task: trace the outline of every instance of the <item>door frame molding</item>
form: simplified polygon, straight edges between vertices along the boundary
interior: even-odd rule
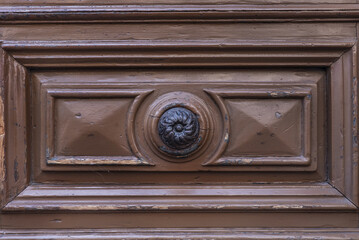
[[[204,0],[199,4],[189,4],[179,0],[174,0],[150,5],[150,3],[128,3],[108,5],[68,5],[64,4],[50,5],[36,4],[35,0],[31,6],[27,5],[28,2],[12,6],[0,5],[0,24],[47,23],[103,23],[126,22],[211,22],[289,22],[323,22],[338,21],[353,22],[359,20],[359,5],[354,3],[330,4],[321,4],[314,0],[312,4],[269,4],[265,1],[256,1],[260,4],[235,4],[231,3],[223,4],[213,4],[213,1]]]

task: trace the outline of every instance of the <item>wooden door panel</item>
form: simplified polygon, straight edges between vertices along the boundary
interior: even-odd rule
[[[39,159],[41,169],[45,171],[57,171],[61,170],[76,171],[102,170],[163,171],[302,171],[316,171],[318,158],[324,167],[324,152],[317,154],[317,145],[324,147],[323,128],[326,124],[324,118],[325,101],[324,70],[304,70],[296,69],[283,71],[251,70],[185,70],[149,71],[145,69],[139,69],[134,76],[132,71],[112,72],[98,72],[66,73],[66,78],[59,72],[33,74],[33,108],[33,125],[37,126],[33,132],[34,159]],[[200,129],[196,140],[184,149],[177,150],[171,146],[166,146],[160,136],[158,127],[161,116],[170,109],[184,106],[192,110],[198,118]],[[65,78],[72,79],[70,84]],[[319,84],[319,101],[317,90]],[[324,126],[318,130],[317,125]],[[190,88],[187,81],[191,81]],[[262,116],[266,109],[267,114]],[[92,76],[91,82],[88,75]]]
[[[357,4],[346,2],[336,5],[321,4],[329,1],[309,1],[300,5],[283,5],[283,1],[267,5],[242,5],[229,2],[212,1],[195,5],[186,5],[182,1],[144,5],[141,1],[129,6],[72,5],[75,1],[67,1],[68,5],[38,6],[35,0],[27,11],[22,4],[10,6],[0,4],[1,72],[0,139],[2,143],[0,159],[0,215],[1,239],[62,239],[66,230],[73,237],[84,239],[157,238],[170,239],[169,233],[196,238],[207,236],[214,239],[233,238],[280,238],[285,228],[293,237],[332,238],[358,237],[358,229],[357,68]]]

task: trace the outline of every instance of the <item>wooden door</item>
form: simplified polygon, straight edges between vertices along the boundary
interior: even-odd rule
[[[93,0],[80,1],[13,0],[0,2],[1,77],[0,162],[0,239],[281,239],[293,238],[314,239],[359,239],[358,198],[358,87],[357,24],[359,7],[355,0],[304,0],[299,3],[293,0],[263,1],[201,0],[191,3],[182,0],[126,1],[107,1],[105,6]]]

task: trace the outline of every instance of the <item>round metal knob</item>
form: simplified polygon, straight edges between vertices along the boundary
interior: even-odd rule
[[[161,139],[165,145],[173,149],[178,150],[182,150],[188,148],[197,141],[199,134],[200,128],[198,118],[196,114],[189,110],[185,108],[181,107],[176,107],[168,110],[163,113],[158,123],[158,132]]]

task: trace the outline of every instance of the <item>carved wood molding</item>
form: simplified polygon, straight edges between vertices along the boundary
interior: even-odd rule
[[[192,42],[153,42],[149,41],[131,42],[86,41],[76,42],[3,42],[2,61],[2,80],[6,94],[2,93],[7,121],[19,123],[16,127],[5,126],[5,137],[7,141],[7,158],[0,158],[1,164],[6,166],[1,173],[1,202],[4,213],[21,213],[26,211],[38,214],[55,213],[62,209],[69,212],[114,211],[118,213],[141,214],[141,211],[151,211],[155,213],[184,212],[196,212],[222,214],[229,212],[254,212],[258,214],[265,212],[276,214],[283,212],[291,212],[295,214],[308,213],[307,218],[303,218],[299,221],[303,227],[311,216],[309,212],[315,214],[334,213],[327,221],[334,221],[337,217],[338,210],[351,214],[357,214],[358,198],[358,177],[356,164],[358,156],[356,137],[357,131],[357,94],[356,43],[354,39],[346,39],[339,41],[333,40],[285,42],[278,41],[266,42],[257,41],[249,42],[240,41],[227,43],[213,42],[200,43]],[[331,156],[333,160],[329,164],[329,181],[321,184],[291,184],[275,186],[245,186],[231,185],[217,187],[213,186],[189,187],[167,186],[165,190],[155,186],[115,187],[99,186],[95,193],[86,187],[76,185],[56,186],[44,184],[34,185],[29,183],[30,176],[24,142],[23,142],[26,123],[17,120],[22,119],[18,114],[28,114],[24,104],[29,70],[34,67],[38,68],[93,67],[169,67],[194,66],[208,67],[215,66],[305,66],[327,68],[331,93],[339,98],[329,100],[331,122],[329,127],[331,137],[347,143],[345,149],[331,141]],[[358,234],[343,230],[343,232],[329,233],[325,236],[343,236],[340,234]],[[138,56],[138,51],[149,53],[145,56]],[[85,198],[86,204],[82,201],[73,201],[78,198]],[[21,232],[8,233],[22,237]],[[311,232],[309,236],[317,236],[318,232]],[[17,111],[12,110],[9,104],[16,107]],[[322,227],[318,222],[313,226]],[[56,232],[51,232],[50,234],[63,234]],[[126,54],[123,49],[130,49]],[[137,193],[131,192],[134,187]],[[344,167],[351,164],[352,168]],[[105,201],[99,202],[99,197]]]
[[[329,67],[330,80],[334,87],[332,91],[343,92],[335,94],[343,99],[337,102],[331,101],[333,106],[341,102],[346,104],[336,107],[335,112],[331,112],[333,120],[330,133],[333,138],[351,143],[344,149],[336,145],[332,149],[332,156],[335,160],[331,162],[329,181],[334,186],[333,190],[339,193],[343,193],[341,201],[347,202],[343,205],[331,205],[333,207],[353,209],[352,205],[345,198],[356,204],[358,203],[358,178],[356,168],[343,168],[345,164],[355,164],[357,160],[357,143],[355,139],[357,128],[354,120],[357,114],[356,67],[356,44],[350,40],[345,40],[341,42],[299,42],[286,45],[275,42],[263,43],[264,42],[220,44],[213,43],[195,46],[191,43],[180,43],[168,44],[158,43],[150,45],[144,43],[127,46],[128,43],[121,43],[94,42],[90,47],[90,42],[83,42],[71,43],[69,47],[65,42],[17,42],[3,42],[3,48],[9,53],[3,53],[3,80],[7,93],[4,104],[11,104],[22,110],[22,114],[26,114],[26,110],[23,104],[26,85],[27,72],[29,67],[40,67],[45,68],[55,66],[64,67],[123,66],[180,66],[187,65],[212,66],[214,60],[208,61],[209,57],[218,60],[214,63],[219,66],[249,66],[314,66]],[[14,135],[18,134],[18,138],[8,137],[8,159],[3,170],[2,204],[5,205],[24,189],[28,186],[29,174],[26,170],[26,156],[18,156],[27,147],[20,140],[26,124],[20,122],[18,126],[11,131]],[[130,60],[137,58],[136,51],[131,51],[125,55],[115,51],[127,47],[150,52],[140,63]],[[172,49],[180,55],[166,54],[167,61],[153,62],[158,49]],[[22,202],[21,195],[7,205],[6,209],[10,209],[14,205],[20,206],[13,209],[21,209]],[[20,117],[7,107],[7,122],[14,122]],[[16,178],[21,180],[14,181],[9,178],[9,171],[12,171],[17,168]],[[203,48],[214,52],[202,55],[197,52]],[[251,62],[251,58],[261,56],[261,61]],[[97,53],[94,58],[87,57],[88,52]],[[62,53],[53,50],[63,49],[66,54]],[[9,161],[17,157],[17,162]],[[80,56],[75,54],[79,48]],[[246,54],[242,55],[243,50],[247,50]],[[270,54],[262,54],[266,50]],[[19,141],[13,145],[11,141]],[[223,53],[229,55],[223,58]],[[87,50],[86,54],[80,50]],[[344,114],[337,114],[340,110]],[[14,85],[13,81],[19,83]],[[344,115],[344,119],[339,117]],[[343,174],[348,177],[343,178]],[[318,211],[322,206],[318,206]]]
[[[108,0],[106,5],[99,4],[94,0],[12,0],[0,4],[0,39],[0,226],[4,226],[0,232],[0,239],[60,239],[75,238],[91,240],[96,239],[205,239],[286,239],[295,237],[313,239],[358,239],[359,178],[358,161],[358,63],[357,44],[359,13],[358,0],[302,0],[300,5],[297,0],[243,0],[239,5],[237,0],[198,0],[192,5],[186,0],[122,0]],[[184,182],[170,180],[176,185],[159,185],[163,179],[177,177],[165,166],[151,173],[160,163],[147,161],[147,166],[139,166],[151,157],[140,154],[146,152],[136,146],[136,131],[130,127],[127,132],[133,156],[121,158],[107,158],[109,166],[95,156],[90,159],[73,154],[60,159],[43,159],[42,166],[32,165],[39,160],[32,155],[39,139],[33,139],[34,127],[48,127],[44,121],[32,125],[33,110],[40,101],[44,106],[47,99],[36,102],[31,96],[37,73],[42,72],[54,78],[56,73],[71,73],[64,77],[70,78],[74,71],[85,71],[140,70],[166,71],[176,69],[254,69],[307,69],[320,71],[323,82],[319,88],[323,109],[319,119],[305,118],[307,128],[324,123],[323,129],[328,133],[318,145],[321,150],[316,160],[309,151],[302,151],[304,158],[259,158],[238,164],[236,156],[217,156],[223,160],[211,165],[199,164]],[[80,83],[38,80],[41,90],[51,85],[66,95],[74,89],[73,99],[82,94],[92,97],[99,94],[96,89],[106,89],[99,98],[105,99],[121,88],[126,95],[130,89],[138,92],[129,97],[135,100],[129,112],[135,116],[136,105],[148,101],[140,97],[137,93],[159,96],[137,86],[125,86],[129,78],[122,79],[119,83],[86,83]],[[227,90],[231,98],[238,93],[239,88],[246,90],[241,84],[226,85],[227,78],[223,78],[222,86],[207,86],[200,90]],[[245,179],[247,183],[239,184],[234,175],[262,176]],[[317,137],[311,133],[301,135],[307,139]],[[126,124],[131,127],[136,120],[131,117]],[[227,160],[233,161],[231,166],[223,166]],[[221,103],[210,103],[213,110]],[[87,171],[96,176],[88,180]],[[27,222],[24,230],[19,222]],[[210,81],[200,80],[205,86]],[[273,177],[284,172],[283,177]],[[49,229],[34,230],[44,226]],[[156,181],[150,178],[157,174]],[[96,182],[100,185],[87,185]]]
[[[65,185],[33,185],[28,187],[13,200],[4,207],[1,211],[8,212],[36,211],[35,212],[64,210],[69,211],[128,211],[132,212],[145,211],[194,211],[198,212],[227,211],[269,211],[273,212],[284,211],[302,212],[307,211],[334,211],[338,210],[353,211],[357,208],[339,192],[326,182],[322,184],[311,184],[294,186],[289,184],[274,184],[270,186],[256,186],[250,185],[236,186],[232,185],[226,186],[221,185],[183,186],[111,186],[101,185],[97,186]],[[267,201],[260,201],[264,196]]]
[[[1,239],[27,239],[31,240],[44,239],[66,239],[70,236],[74,238],[85,240],[110,239],[116,240],[123,239],[221,239],[254,239],[258,240],[273,239],[289,239],[293,238],[312,239],[356,239],[359,233],[358,228],[329,228],[317,229],[305,228],[293,229],[289,228],[285,229],[276,228],[270,229],[261,229],[251,228],[247,229],[235,228],[150,228],[140,228],[120,229],[77,229],[47,230],[43,229],[39,230],[17,229],[4,229],[0,231],[0,235]]]
[[[49,67],[57,68],[62,67],[177,67],[206,67],[213,66],[217,67],[234,66],[299,66],[328,67],[338,59],[342,54],[355,45],[356,39],[309,40],[303,41],[272,40],[264,41],[179,41],[129,41],[35,41],[4,41],[1,46],[16,60],[26,67],[44,68]]]
[[[144,4],[106,5],[27,5],[27,2],[22,5],[6,5],[0,6],[0,22],[8,24],[16,23],[90,23],[137,22],[247,22],[311,22],[336,21],[357,21],[359,18],[359,8],[357,4],[289,4],[285,5],[281,4],[260,5],[246,4],[214,4],[210,2],[203,2],[199,4],[183,4],[175,2],[171,4],[162,3],[153,5]]]

